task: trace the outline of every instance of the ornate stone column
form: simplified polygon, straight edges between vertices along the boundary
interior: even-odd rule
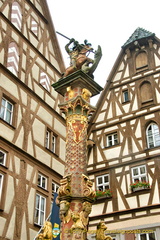
[[[86,239],[88,221],[89,215],[91,211],[93,199],[95,195],[94,191],[92,189],[92,183],[87,175],[87,138],[88,116],[94,112],[95,108],[90,105],[90,97],[98,94],[102,89],[93,79],[80,70],[72,74],[71,74],[52,85],[56,91],[64,96],[64,102],[60,104],[60,109],[65,113],[66,119],[66,146],[65,169],[65,173],[63,178],[60,183],[59,193],[58,197],[60,202],[60,217],[62,222],[61,227],[61,240]]]

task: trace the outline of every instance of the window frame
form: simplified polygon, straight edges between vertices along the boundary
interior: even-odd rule
[[[141,240],[141,235],[145,235],[144,234],[146,235],[146,239],[149,240],[150,240],[149,235],[151,233],[146,233],[148,232],[144,233],[141,233],[137,234],[137,240]],[[155,238],[155,240],[157,240],[156,232],[154,231],[153,231]]]
[[[138,165],[140,166],[135,166],[131,168],[131,169],[132,182],[134,183],[138,181],[138,182],[147,182],[148,181],[147,170],[146,165]],[[134,169],[138,169],[138,174],[136,175],[133,174]],[[145,173],[141,173],[140,171],[142,170],[140,170],[143,166],[145,169]],[[145,180],[141,179],[145,177]],[[138,180],[137,179],[138,177]]]
[[[118,133],[117,132],[113,132],[113,133],[106,134],[106,147],[111,147],[115,146],[119,144],[118,135]],[[116,138],[113,137],[116,135]],[[108,138],[111,137],[111,139]],[[115,142],[116,139],[117,142]],[[112,142],[111,143],[111,144],[108,143]]]
[[[4,120],[4,121],[10,125],[13,125],[13,118],[15,106],[15,104],[6,97],[4,96],[3,95],[1,99],[0,112],[0,119]],[[7,120],[7,113],[8,107],[7,109],[8,102],[12,107],[11,111],[9,111],[10,113],[10,117],[8,122]],[[5,104],[3,107],[2,103],[3,105],[2,101],[5,100]],[[2,111],[2,107],[4,110],[3,109],[4,113]],[[3,114],[4,116],[1,115]]]
[[[54,196],[55,191],[57,194],[58,189],[60,186],[56,183],[53,181],[52,182],[52,195]],[[54,188],[53,186],[54,184]]]
[[[45,220],[46,212],[46,197],[45,197],[42,195],[38,193],[36,193],[35,201],[35,205],[34,218],[34,223],[40,226],[43,226]],[[41,209],[42,203],[42,199],[44,199],[44,209]],[[37,206],[37,197],[39,197],[39,199],[38,208]],[[37,222],[36,221],[36,214],[38,211]],[[45,214],[44,215],[41,219],[41,214]]]
[[[128,89],[126,89],[122,91],[122,102],[124,103],[128,103],[130,100],[129,96],[129,92]],[[127,93],[127,100],[125,94],[125,93]]]
[[[160,146],[160,132],[158,124],[154,123],[156,122],[152,122],[147,126],[146,130],[146,134],[147,146],[149,149],[152,148]],[[148,131],[149,127],[151,127],[151,135],[148,134],[149,130]],[[156,135],[158,136],[159,140],[156,140]],[[154,129],[154,127],[152,126],[156,126],[157,128],[158,129]],[[158,130],[158,134],[154,131]],[[152,143],[150,140],[152,137]],[[156,143],[159,142],[159,145]]]
[[[47,128],[46,132],[45,141],[45,145],[46,149],[50,150],[52,153],[57,154],[57,149],[56,151],[57,145],[57,135],[53,132]]]
[[[2,200],[2,193],[4,181],[4,173],[3,175],[0,171],[0,204]]]
[[[37,184],[37,186],[42,188],[46,190],[47,190],[47,186],[48,178],[42,174],[40,173],[38,173]],[[43,186],[43,180],[45,180],[44,183],[45,186]],[[40,176],[40,183],[38,183],[39,179]]]
[[[6,166],[7,156],[7,152],[6,152],[0,148],[0,155],[2,152],[3,156],[3,161],[2,159],[3,163],[0,162],[0,165],[5,166]],[[0,157],[1,159],[1,155]],[[1,160],[0,159],[0,161],[1,161]]]
[[[99,190],[103,191],[107,189],[110,189],[110,181],[109,174],[108,173],[103,175],[97,176],[96,177],[96,189]],[[102,178],[102,183],[99,184],[98,182],[98,178],[99,179]],[[106,183],[105,178],[106,177],[108,177],[108,181]],[[104,187],[108,186],[107,187],[107,188]],[[99,188],[103,187],[102,188],[102,189]]]

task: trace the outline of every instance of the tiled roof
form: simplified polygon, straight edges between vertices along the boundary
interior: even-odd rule
[[[122,47],[123,48],[130,44],[131,43],[135,41],[143,38],[147,38],[153,36],[155,36],[155,34],[146,30],[142,28],[137,28],[134,32]]]

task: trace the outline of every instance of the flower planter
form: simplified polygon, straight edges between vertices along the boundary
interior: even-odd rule
[[[111,198],[111,196],[103,195],[105,196],[97,196],[96,199],[97,200],[109,198]]]
[[[143,186],[141,187],[137,187],[132,189],[133,192],[140,191],[140,190],[149,189],[148,187]]]

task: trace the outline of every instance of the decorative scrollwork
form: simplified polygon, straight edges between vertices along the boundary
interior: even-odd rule
[[[60,181],[60,186],[58,190],[58,196],[60,197],[68,195],[70,195],[71,191],[71,175],[68,175],[66,176],[62,179]]]
[[[92,188],[93,184],[91,180],[90,181],[89,177],[83,174],[82,175],[82,180],[83,192],[83,196],[91,198],[94,198],[95,196],[95,192]]]

